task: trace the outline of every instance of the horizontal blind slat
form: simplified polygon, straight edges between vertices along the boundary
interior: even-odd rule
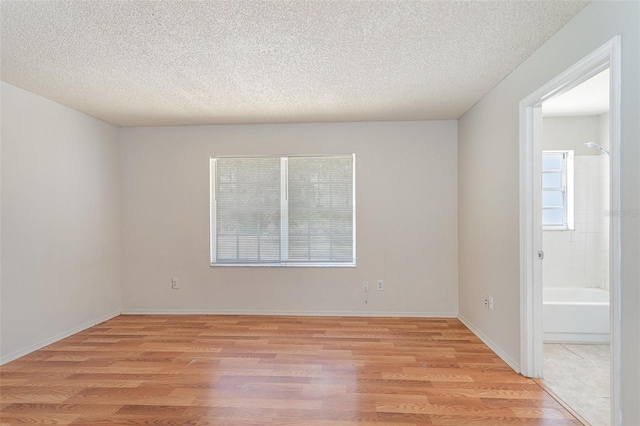
[[[324,157],[289,157],[289,261],[319,261],[338,262],[353,261],[353,156],[328,156]]]
[[[217,240],[217,260],[229,263],[280,261],[280,158],[220,158],[217,162],[216,198],[218,207],[216,228]]]

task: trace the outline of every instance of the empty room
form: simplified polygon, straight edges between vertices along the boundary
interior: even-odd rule
[[[0,424],[119,425],[466,425],[471,424],[640,425],[640,1],[302,1],[1,0],[0,20]]]

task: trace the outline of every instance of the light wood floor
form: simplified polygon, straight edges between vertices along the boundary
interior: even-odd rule
[[[231,316],[197,316],[120,316],[0,367],[0,424],[5,425],[36,423],[71,425],[295,425],[437,424],[441,425],[500,424],[576,425],[581,424],[533,381],[516,374],[486,346],[456,319]]]

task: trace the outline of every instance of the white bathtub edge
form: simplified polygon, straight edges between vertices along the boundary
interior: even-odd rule
[[[610,334],[594,333],[567,333],[545,332],[543,334],[543,339],[545,343],[555,343],[578,344],[610,344]]]

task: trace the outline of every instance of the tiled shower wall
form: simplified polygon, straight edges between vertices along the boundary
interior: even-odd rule
[[[609,157],[604,155],[574,155],[575,231],[543,231],[543,245],[545,256],[543,267],[544,287],[585,287],[609,289],[609,216],[608,212],[609,200]]]

